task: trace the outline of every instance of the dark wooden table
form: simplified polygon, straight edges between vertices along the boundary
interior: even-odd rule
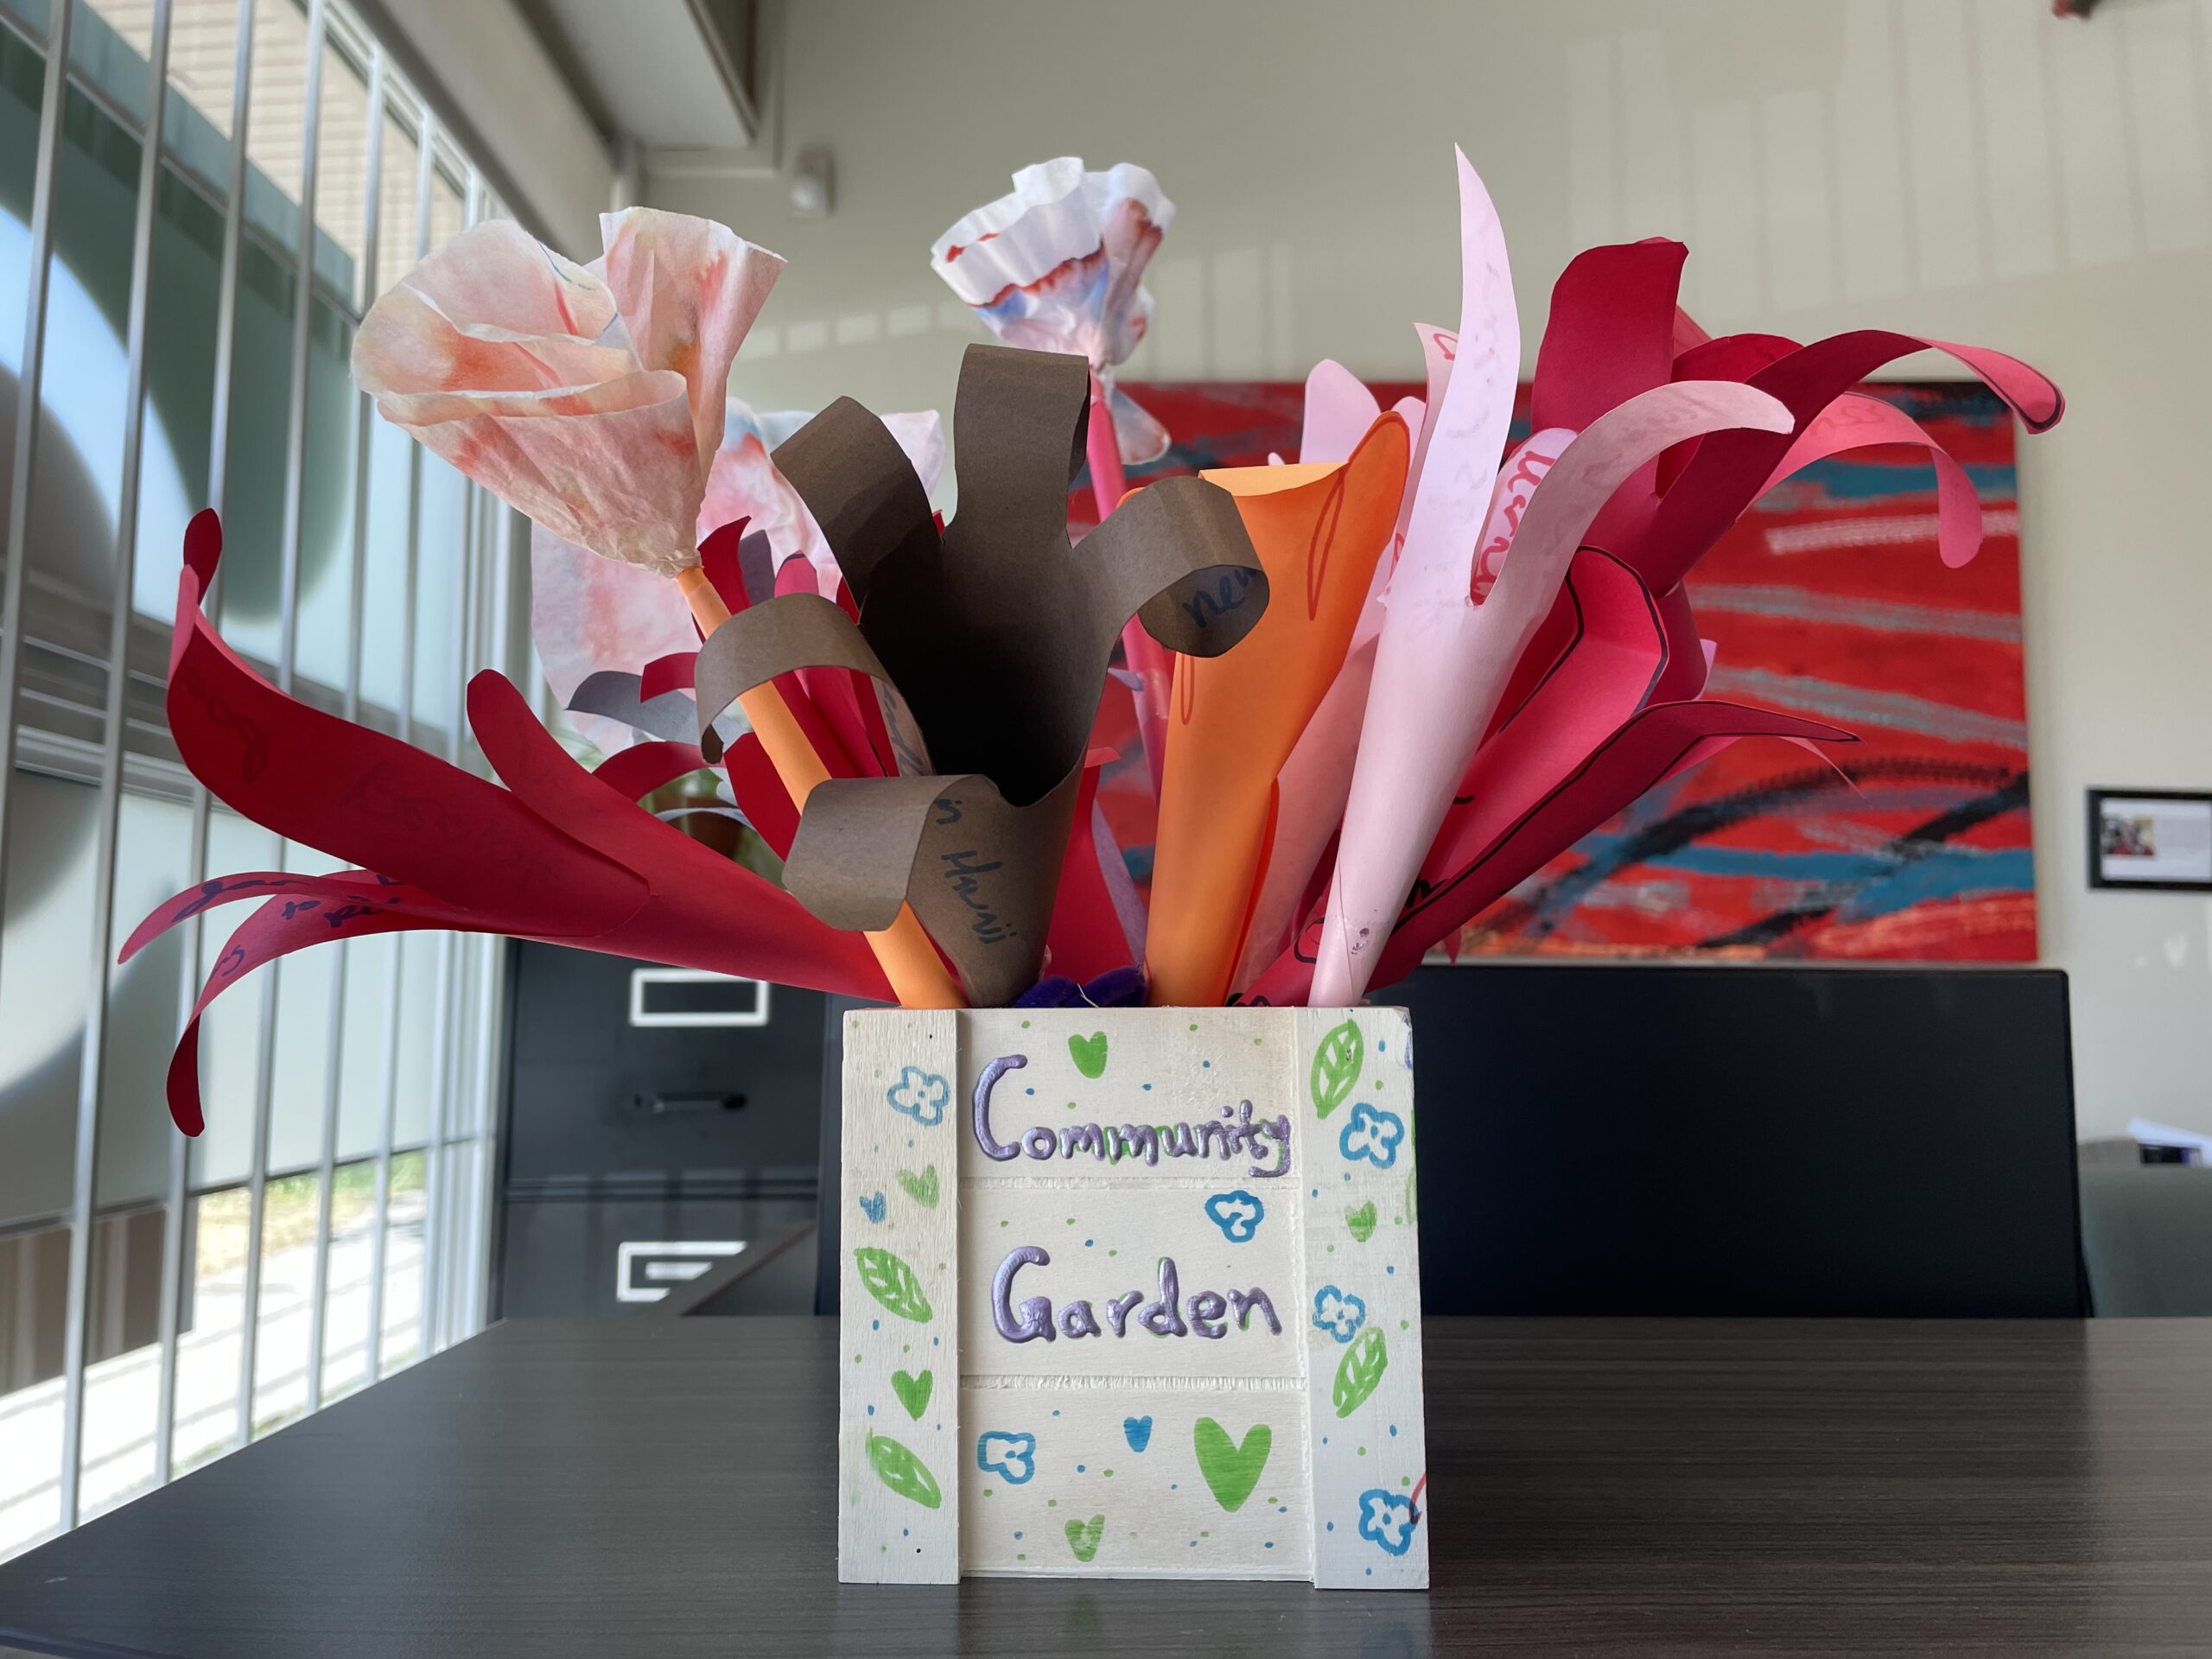
[[[0,1568],[0,1643],[49,1654],[275,1656],[523,1656],[1119,1654],[1397,1659],[1440,1653],[2212,1652],[2212,1320],[2019,1324],[1430,1321],[1427,1329],[1434,1589],[1427,1595],[1324,1593],[1284,1585],[995,1580],[919,1590],[836,1584],[833,1529],[834,1327],[824,1320],[727,1319],[515,1323],[495,1330]]]

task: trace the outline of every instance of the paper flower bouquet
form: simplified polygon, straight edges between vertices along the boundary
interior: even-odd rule
[[[125,949],[217,904],[251,900],[198,1007],[270,960],[318,942],[416,928],[495,932],[903,1005],[855,1024],[846,1051],[847,1319],[841,1545],[847,1577],[946,1578],[967,1571],[1204,1571],[1365,1585],[1425,1581],[1409,1044],[1402,1016],[1355,1006],[1639,793],[1745,736],[1847,742],[1826,723],[1703,697],[1710,660],[1682,583],[1700,555],[1770,486],[1819,457],[1870,444],[1926,446],[1937,469],[1944,562],[1974,556],[1980,514],[1967,477],[1907,416],[1853,390],[1884,363],[1932,346],[1957,358],[2041,432],[2063,407],[2050,380],[2000,353],[1872,330],[1802,345],[1766,334],[1708,338],[1675,304],[1684,248],[1661,239],[1586,251],[1560,277],[1535,365],[1532,436],[1507,449],[1522,345],[1502,228],[1479,178],[1460,156],[1461,310],[1457,332],[1422,328],[1427,395],[1386,410],[1340,365],[1314,369],[1297,460],[1122,488],[1120,464],[1158,454],[1166,435],[1111,385],[1152,311],[1141,276],[1174,210],[1142,169],[1047,162],[941,238],[931,264],[1007,343],[969,347],[950,412],[957,507],[943,520],[929,500],[943,443],[930,417],[880,418],[847,398],[798,425],[727,404],[728,369],[782,263],[718,225],[638,208],[604,219],[604,257],[577,266],[500,222],[459,235],[377,302],[359,331],[353,368],[384,415],[534,521],[541,660],[604,756],[588,771],[497,673],[470,683],[467,720],[496,783],[286,696],[226,648],[200,607],[221,547],[212,514],[190,528],[167,692],[175,741],[207,787],[246,817],[345,862],[338,874],[245,872],[210,880],[149,915]],[[1134,695],[1160,818],[1147,911],[1095,804],[1102,699]],[[1032,1381],[1141,1325],[1154,1336],[1141,1400],[1122,1386],[1052,1428],[1004,1389],[963,1402],[956,1378],[1000,1369]],[[783,862],[772,880],[639,804],[658,788],[699,775]],[[1093,1467],[1159,1463],[1171,1443],[1189,1471],[1123,1510],[1075,1493]],[[1236,1368],[1301,1385],[1281,1422],[1263,1389],[1203,1408],[1172,1379]],[[1304,1487],[1246,1510],[1279,1436],[1305,1435]],[[1103,1194],[1087,1228],[1021,1185],[1078,1171]],[[200,1129],[196,1009],[168,1079],[177,1124]],[[1330,1424],[1369,1422],[1389,1454],[1357,1465],[1327,1450]],[[987,1213],[1089,1263],[1096,1286],[1054,1278],[1044,1244],[979,1229]],[[1071,546],[1066,491],[1087,465],[1103,523]],[[957,1294],[963,1240],[988,1287]],[[1185,1198],[1173,1174],[1224,1189]]]

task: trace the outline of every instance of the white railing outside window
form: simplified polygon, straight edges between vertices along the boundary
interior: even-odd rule
[[[184,524],[202,504],[222,511],[226,556],[208,607],[231,644],[295,696],[481,770],[460,715],[467,673],[528,661],[516,637],[520,547],[508,512],[373,414],[346,372],[353,336],[366,305],[430,248],[502,207],[359,20],[338,0],[0,0],[0,1557],[24,1548],[474,1332],[484,1317],[504,947],[497,940],[418,933],[364,938],[291,957],[216,1004],[202,1033],[207,1133],[188,1143],[168,1125],[162,1078],[184,1015],[244,908],[187,925],[118,969],[114,953],[152,904],[212,873],[333,866],[213,804],[182,769],[162,699]]]

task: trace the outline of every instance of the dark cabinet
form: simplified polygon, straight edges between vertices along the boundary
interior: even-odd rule
[[[722,1267],[731,1255],[816,1217],[824,1001],[817,993],[683,974],[556,946],[525,943],[515,947],[494,1307],[499,1317],[615,1314],[650,1308],[689,1281]],[[754,1311],[810,1312],[812,1287],[791,1294],[791,1307]]]

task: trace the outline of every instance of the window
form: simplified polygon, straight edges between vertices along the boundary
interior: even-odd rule
[[[457,715],[467,671],[509,665],[512,515],[380,420],[351,385],[347,356],[365,307],[430,248],[499,207],[470,162],[344,4],[321,0],[0,0],[0,1556],[23,1548],[469,1333],[483,1319],[495,1034],[485,1027],[505,957],[498,942],[414,934],[354,941],[291,957],[218,1002],[202,1030],[207,1132],[188,1144],[168,1126],[163,1078],[183,1015],[243,910],[102,969],[152,904],[213,871],[329,865],[211,802],[184,771],[165,728],[162,690],[184,524],[204,504],[223,511],[227,554],[210,607],[231,644],[301,698],[480,768]]]

